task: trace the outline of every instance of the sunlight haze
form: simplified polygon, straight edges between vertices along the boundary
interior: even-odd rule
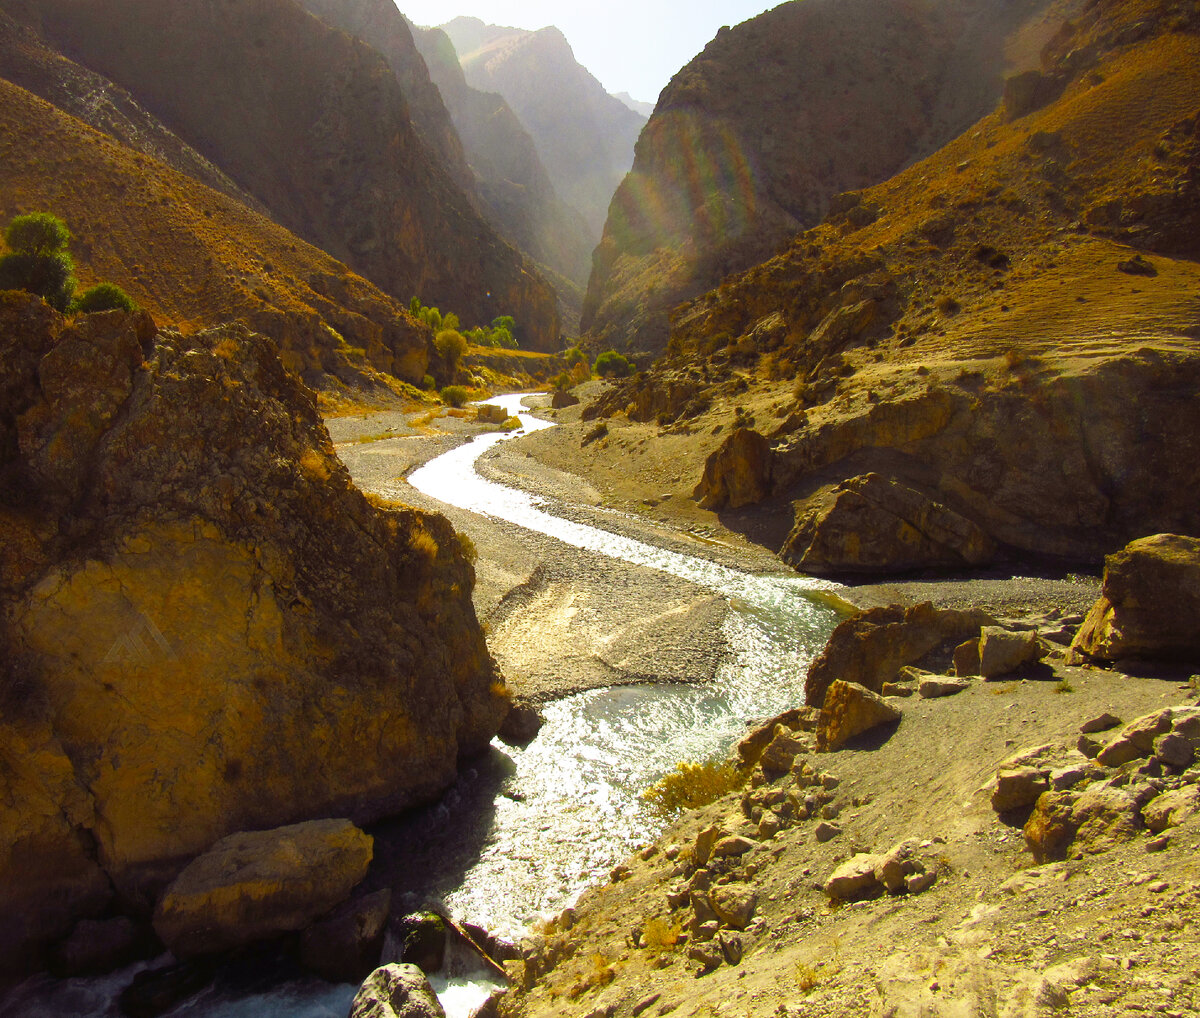
[[[586,67],[611,93],[628,92],[633,98],[653,103],[672,76],[702,50],[722,26],[738,24],[776,5],[758,0],[719,3],[709,0],[686,4],[661,0],[616,0],[602,4],[569,4],[507,0],[466,0],[456,5],[428,0],[399,0],[398,5],[411,22],[425,26],[439,26],[458,16],[476,17],[489,24],[536,30],[553,24],[565,34],[579,63]]]

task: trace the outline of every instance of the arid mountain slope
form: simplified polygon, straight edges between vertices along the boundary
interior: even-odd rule
[[[403,306],[323,252],[241,203],[143,154],[132,151],[13,84],[0,79],[0,219],[45,209],[65,219],[74,235],[72,245],[81,284],[114,280],[157,319],[189,331],[240,319],[277,342],[285,364],[316,389],[332,392],[344,385],[364,392],[387,385],[380,372],[418,385],[430,369],[432,336]]]
[[[42,98],[99,131],[109,135],[127,147],[156,159],[237,200],[267,216],[266,208],[202,155],[171,132],[123,89],[99,75],[71,61],[53,50],[29,27],[0,12],[0,76]]]
[[[27,972],[42,945],[68,932],[74,920],[113,908],[147,912],[159,891],[189,860],[226,834],[308,819],[350,817],[362,824],[434,796],[453,780],[459,756],[484,750],[507,710],[503,688],[470,603],[475,574],[452,527],[439,515],[368,503],[335,455],[310,391],[285,370],[270,342],[236,325],[195,334],[157,333],[149,316],[112,312],[65,321],[35,297],[0,294],[0,764],[6,792],[0,805],[0,888],[9,907],[0,921],[3,969]]]
[[[569,44],[558,28],[548,27],[536,32],[516,31],[477,24],[474,19],[459,18],[443,26],[459,53],[468,83],[481,91],[498,93],[504,97],[530,133],[558,194],[583,215],[595,237],[599,238],[612,195],[633,161],[633,147],[646,120],[609,94],[597,80],[576,61]]]
[[[463,146],[437,86],[433,83],[417,49],[407,23],[391,0],[299,0],[300,4],[327,24],[359,38],[384,57],[395,74],[406,101],[413,126],[437,162],[450,176],[468,198],[477,198],[475,179],[469,168]]]
[[[596,348],[615,346],[641,353],[660,353],[668,335],[668,314],[673,307],[777,252],[799,231],[820,221],[833,194],[878,183],[951,139],[995,105],[1005,70],[1028,58],[1045,31],[1044,11],[1052,7],[1067,12],[1081,5],[1040,0],[947,0],[934,4],[912,4],[895,0],[806,0],[788,3],[718,35],[665,89],[638,145],[634,168],[617,192],[594,263],[582,323]]]
[[[566,330],[577,331],[583,290],[588,278],[595,241],[580,213],[566,204],[555,191],[530,135],[502,96],[468,86],[452,42],[442,30],[413,27],[413,36],[433,79],[443,96],[477,178],[479,190],[497,228],[550,273],[548,278],[559,292]]]
[[[334,255],[402,301],[417,293],[425,302],[456,309],[467,325],[507,313],[516,316],[524,343],[533,348],[554,348],[560,339],[553,292],[524,258],[498,238],[416,136],[399,83],[384,59],[364,44],[329,27],[288,0],[260,0],[230,5],[211,0],[51,0],[34,4],[21,0],[5,0],[3,7],[33,23],[70,56],[127,88],[145,107],[263,203],[280,223]]]
[[[875,188],[839,197],[825,223],[801,235],[786,253],[736,278],[678,311],[667,357],[653,374],[613,392],[604,409],[704,432],[706,407],[737,403],[736,431],[708,461],[695,496],[742,527],[779,525],[770,538],[801,571],[833,574],[982,565],[1012,553],[1095,563],[1128,540],[1156,532],[1200,533],[1193,478],[1200,422],[1200,114],[1200,7],[1192,0],[1102,0],[1054,37],[1043,70],[1010,81],[1002,107],[936,154]]]

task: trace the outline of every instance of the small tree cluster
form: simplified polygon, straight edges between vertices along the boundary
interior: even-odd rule
[[[602,352],[597,358],[595,364],[595,370],[598,375],[608,378],[619,377],[628,377],[634,373],[634,366],[627,358],[613,350]]]
[[[65,223],[50,213],[33,213],[14,218],[4,230],[4,240],[10,251],[0,258],[0,290],[21,290],[40,296],[52,307],[61,312],[78,312],[89,313],[118,309],[132,312],[137,306],[120,287],[111,283],[101,283],[86,290],[78,298],[74,297],[76,283],[72,258],[67,248],[71,235]]]
[[[452,313],[443,315],[436,307],[425,307],[417,296],[410,300],[409,310],[413,316],[429,326],[436,334],[444,330],[452,330],[461,334],[468,344],[484,347],[498,347],[517,349],[519,345],[515,337],[516,327],[515,319],[510,316],[499,316],[487,327],[479,327],[462,331],[459,317]]]

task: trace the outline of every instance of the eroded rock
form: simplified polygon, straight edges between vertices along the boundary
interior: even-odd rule
[[[188,865],[165,891],[154,913],[154,930],[175,955],[181,958],[228,950],[306,927],[344,901],[365,875],[373,853],[373,839],[346,820],[312,821],[269,831],[236,834],[223,839]]]
[[[445,1018],[445,1012],[423,973],[415,965],[391,964],[376,969],[361,986],[352,1003],[348,1018]]]
[[[826,693],[817,734],[817,746],[820,751],[829,752],[839,748],[851,739],[881,725],[897,721],[901,718],[903,712],[882,697],[857,683],[834,681]]]
[[[980,644],[980,674],[986,679],[1007,675],[1025,666],[1041,660],[1042,648],[1036,632],[1017,632],[994,626],[986,626],[981,629]]]
[[[1200,657],[1200,539],[1172,534],[1159,534],[1130,542],[1124,549],[1106,558],[1101,596],[1086,617],[1071,646],[1078,658],[1113,662],[1128,658],[1159,659],[1194,659]]]

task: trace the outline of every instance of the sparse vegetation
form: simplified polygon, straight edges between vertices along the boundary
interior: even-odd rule
[[[93,313],[112,310],[120,310],[131,312],[138,310],[136,303],[116,284],[105,282],[89,288],[72,303],[71,310],[86,313]]]
[[[595,366],[596,373],[603,377],[628,377],[634,373],[634,366],[627,358],[613,350],[602,352],[596,359]]]
[[[448,405],[457,408],[464,406],[470,397],[470,392],[466,387],[457,385],[452,385],[441,388],[440,394],[442,401]]]
[[[446,359],[455,371],[468,348],[468,343],[464,336],[454,328],[444,328],[435,335],[434,345],[439,355]]]
[[[4,239],[11,251],[0,258],[0,289],[23,290],[41,297],[60,313],[69,309],[75,286],[73,261],[67,249],[70,233],[65,223],[48,212],[15,217],[5,230]]]
[[[742,786],[747,778],[747,774],[725,762],[711,762],[699,763],[680,761],[675,771],[669,773],[644,791],[641,796],[658,812],[668,815],[687,809],[699,808]]]

